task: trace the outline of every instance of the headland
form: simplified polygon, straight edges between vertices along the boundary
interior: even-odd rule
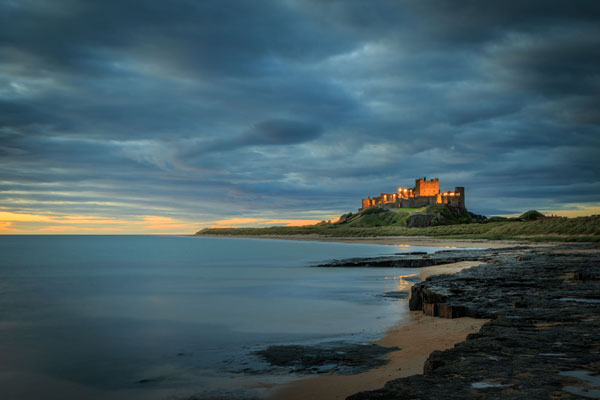
[[[545,215],[535,210],[526,211],[519,216],[510,218],[497,216],[488,217],[467,211],[465,187],[457,187],[452,191],[441,192],[438,178],[430,179],[420,178],[415,180],[415,186],[411,188],[400,187],[394,193],[382,193],[378,196],[363,198],[357,213],[351,212],[342,215],[335,221],[322,221],[314,225],[294,226],[275,226],[259,228],[246,227],[240,228],[206,228],[199,231],[195,235],[224,236],[253,236],[276,237],[309,235],[325,238],[427,237],[439,239],[504,240],[539,242],[547,241],[566,242],[600,242],[600,215],[572,218]]]

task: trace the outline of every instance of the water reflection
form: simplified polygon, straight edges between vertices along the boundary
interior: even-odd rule
[[[384,292],[408,289],[417,272],[410,269],[357,268],[316,268],[308,266],[317,261],[340,258],[391,255],[398,252],[396,246],[367,245],[239,239],[209,239],[168,237],[47,236],[43,237],[0,237],[0,351],[0,398],[115,399],[146,399],[230,393],[241,389],[254,377],[230,373],[257,366],[250,353],[261,346],[278,343],[311,343],[332,340],[368,341],[377,337],[400,320],[407,310],[380,296]],[[414,248],[402,247],[407,252]]]

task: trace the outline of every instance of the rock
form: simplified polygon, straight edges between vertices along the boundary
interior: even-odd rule
[[[389,291],[391,292],[386,292],[381,296],[384,297],[396,299],[403,299],[408,297],[409,295],[409,293],[405,291]]]
[[[445,217],[438,213],[423,213],[421,214],[414,214],[407,218],[406,223],[408,228],[417,227],[425,227],[441,225],[446,225],[450,223]]]
[[[436,304],[432,303],[426,303],[428,304],[423,304],[423,312],[428,316],[437,316],[437,309]]]
[[[515,260],[518,261],[526,261],[532,258],[530,257],[532,256],[529,256],[519,255],[515,257]]]
[[[492,251],[485,249],[483,250],[469,250],[441,251],[431,254],[421,254],[421,252],[406,253],[393,256],[372,257],[362,258],[354,258],[339,260],[334,260],[314,266],[319,267],[369,267],[406,268],[418,268],[464,261],[485,261],[491,258]]]
[[[424,366],[424,374],[392,380],[381,389],[356,394],[347,398],[352,400],[387,399],[508,399],[593,398],[600,387],[597,376],[600,371],[600,279],[600,251],[580,253],[526,249],[498,254],[497,263],[472,268],[453,275],[439,275],[413,286],[409,305],[412,310],[421,310],[428,315],[450,318],[465,316],[493,319],[474,334],[451,349],[431,353]],[[564,245],[563,249],[582,248],[575,245]]]
[[[573,276],[573,279],[583,281],[589,281],[600,280],[600,274],[592,272],[593,271],[576,271]]]
[[[458,318],[466,316],[466,311],[465,307],[459,306],[452,306],[445,304],[439,304],[437,308],[437,312],[439,317],[444,318]]]
[[[374,344],[341,344],[335,346],[315,346],[287,345],[271,346],[263,350],[254,353],[273,366],[292,368],[295,373],[322,373],[332,371],[341,374],[356,374],[386,364],[390,361],[379,358],[383,355],[400,349],[396,347],[384,347]]]

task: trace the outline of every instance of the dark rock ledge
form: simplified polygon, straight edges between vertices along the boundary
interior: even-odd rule
[[[433,352],[425,363],[423,374],[389,381],[382,389],[350,395],[349,400],[387,399],[541,399],[600,398],[600,250],[574,253],[569,251],[570,246],[563,246],[557,250],[547,249],[523,249],[499,253],[485,265],[466,270],[454,275],[436,275],[412,287],[411,310],[422,310],[429,315],[452,318],[465,316],[493,319],[476,332],[450,350]]]
[[[489,261],[497,259],[499,255],[511,254],[526,249],[526,247],[512,247],[514,248],[491,249],[451,250],[444,250],[429,254],[422,252],[402,253],[392,256],[371,257],[363,258],[354,258],[338,260],[333,260],[316,265],[314,267],[356,267],[401,268],[418,268],[467,261]]]
[[[356,374],[388,363],[389,361],[380,357],[390,352],[401,350],[396,347],[384,347],[374,344],[348,344],[338,343],[329,345],[317,346],[287,345],[270,346],[263,350],[254,353],[273,366],[285,367],[296,373],[312,374],[317,373],[334,373],[347,375]]]

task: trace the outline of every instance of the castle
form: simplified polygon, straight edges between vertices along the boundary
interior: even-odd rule
[[[376,206],[390,208],[418,208],[435,204],[442,204],[461,208],[465,209],[465,194],[464,187],[455,187],[454,192],[440,192],[439,187],[439,179],[437,178],[428,181],[425,177],[415,180],[415,188],[406,188],[400,187],[396,193],[383,193],[378,197],[362,199],[362,207],[359,211]]]

